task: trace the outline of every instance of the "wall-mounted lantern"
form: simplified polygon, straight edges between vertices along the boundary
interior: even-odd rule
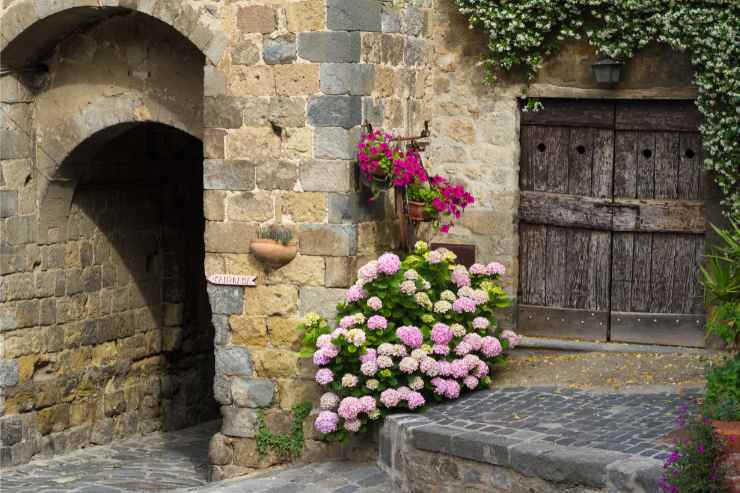
[[[623,63],[609,58],[605,58],[592,64],[593,75],[597,83],[606,85],[612,87],[617,84],[620,80]]]

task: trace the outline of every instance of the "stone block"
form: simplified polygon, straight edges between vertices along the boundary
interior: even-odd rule
[[[321,92],[328,95],[367,95],[371,94],[374,84],[374,65],[366,64],[326,63],[321,64]]]
[[[214,221],[223,221],[225,218],[225,202],[227,194],[225,191],[219,190],[204,190],[204,216],[207,220]]]
[[[209,96],[204,98],[204,126],[212,128],[241,128],[243,121],[243,102],[241,98],[226,96]]]
[[[250,438],[256,437],[257,417],[257,411],[252,409],[229,406],[223,406],[221,409],[223,419],[222,424],[222,433],[227,436]]]
[[[234,65],[229,80],[229,88],[232,94],[239,96],[271,96],[276,94],[275,79],[275,73],[272,66],[262,65],[255,65],[251,66],[241,65]]]
[[[296,33],[314,31],[323,31],[326,26],[326,11],[325,0],[306,0],[287,4],[285,7],[288,31]]]
[[[18,159],[31,157],[32,149],[32,142],[31,138],[21,131],[17,130],[0,130],[0,159]]]
[[[357,233],[356,226],[351,225],[307,224],[300,225],[300,249],[303,254],[310,255],[337,256],[351,256],[356,254],[357,248]]]
[[[260,222],[269,220],[275,218],[275,209],[273,197],[269,192],[237,192],[227,197],[227,216],[229,220],[238,221],[255,221]]]
[[[233,344],[248,346],[257,346],[264,347],[268,345],[267,326],[265,317],[241,316],[232,316],[230,322],[232,332],[231,336]]]
[[[245,253],[249,252],[249,244],[252,239],[256,238],[258,228],[256,224],[231,222],[227,223],[207,221],[206,226],[205,240],[207,252],[216,253]]]
[[[275,66],[275,81],[277,94],[282,96],[301,95],[310,95],[318,93],[320,88],[320,68],[318,64],[292,64]]]
[[[232,63],[236,65],[252,65],[257,64],[261,59],[262,47],[258,34],[257,37],[253,36],[245,36],[238,40],[232,50]]]
[[[215,400],[219,403],[223,405],[230,405],[232,401],[230,390],[231,386],[231,379],[226,377],[222,375],[215,375],[213,381],[213,391]]]
[[[346,290],[341,289],[314,287],[302,287],[300,291],[300,315],[304,316],[309,313],[314,312],[321,314],[331,323],[336,319],[336,305],[341,302],[345,302],[345,296]]]
[[[274,399],[275,391],[275,385],[270,379],[250,379],[234,378],[232,382],[231,390],[234,402],[238,407],[261,408],[269,407]]]
[[[250,314],[270,316],[275,315],[290,315],[296,312],[298,299],[298,292],[296,286],[286,285],[275,285],[273,286],[258,286],[247,291],[247,303]]]
[[[322,257],[299,254],[295,259],[285,266],[279,269],[270,272],[267,282],[271,284],[319,285],[322,285],[324,268],[324,258]]]
[[[270,107],[270,102],[273,98],[265,97],[248,97],[243,98],[244,120],[244,125],[248,127],[263,127],[268,126],[269,122],[270,111],[276,109]]]
[[[356,261],[356,257],[326,257],[325,283],[326,287],[339,288],[347,288],[352,284],[354,280]]]
[[[239,466],[227,466],[250,472],[259,469],[264,469],[281,463],[281,459],[273,450],[269,448],[266,454],[261,454],[257,449],[256,440],[250,439],[239,439],[234,441],[234,461]],[[225,474],[232,474],[232,471],[225,471]],[[246,474],[241,472],[240,475]]]
[[[424,10],[412,7],[408,7],[402,11],[401,22],[401,31],[405,34],[416,37],[420,36],[425,32],[427,25],[427,18]]]
[[[306,99],[301,97],[287,97],[282,96],[278,97],[271,97],[269,101],[267,119],[273,126],[284,127],[301,127],[305,126],[306,120]]]
[[[233,448],[230,440],[220,433],[216,433],[211,439],[209,445],[209,463],[215,465],[222,465],[231,464],[233,461]]]
[[[229,317],[225,315],[212,315],[212,321],[214,328],[214,345],[225,345],[229,343],[230,333]]]
[[[22,440],[22,436],[23,422],[21,417],[17,415],[13,416],[5,416],[0,419],[0,442],[4,446],[10,446],[14,445]]]
[[[289,216],[293,222],[300,223],[320,223],[324,221],[326,217],[327,206],[326,199],[326,194],[318,192],[288,192],[280,195],[279,201],[281,214],[285,216]]]
[[[14,386],[19,383],[19,370],[17,361],[13,360],[0,360],[0,388],[5,388]]]
[[[381,4],[374,0],[327,0],[327,25],[328,29],[336,31],[381,31]]]
[[[295,34],[289,33],[272,38],[268,38],[263,41],[263,58],[266,64],[288,64],[295,61],[297,51]]]
[[[255,363],[255,370],[259,376],[267,378],[293,378],[297,376],[299,372],[299,355],[295,351],[267,348],[265,349],[257,349],[253,350],[253,355]]]
[[[314,156],[319,159],[334,159],[351,160],[355,157],[360,136],[360,131],[358,127],[351,129],[347,129],[339,127],[317,127],[314,132]]]
[[[329,194],[329,223],[334,224],[344,224],[342,223],[355,224],[361,222],[376,221],[380,221],[384,219],[385,215],[384,203],[380,200],[370,201],[370,195],[366,193],[361,193],[340,194],[334,193]]]
[[[0,218],[5,218],[13,216],[17,213],[18,197],[18,192],[9,190],[0,190]]]
[[[293,190],[297,184],[298,178],[298,166],[294,163],[286,160],[282,160],[277,162],[261,163],[257,168],[257,188],[261,190]]]
[[[272,317],[268,319],[268,330],[271,343],[273,347],[289,349],[296,351],[300,350],[303,338],[303,333],[297,329],[300,322],[299,320],[282,317]]]
[[[252,375],[252,363],[248,349],[234,346],[219,346],[215,348],[215,370],[217,375],[222,376],[243,376],[247,377]]]
[[[313,403],[318,402],[323,390],[312,380],[301,380],[293,378],[282,378],[277,380],[278,384],[279,405],[281,409],[290,410],[294,405],[305,403]]]
[[[334,127],[351,128],[360,125],[362,117],[362,101],[360,96],[314,96],[309,98],[307,111],[308,121],[313,127]]]
[[[266,6],[247,6],[245,7],[240,7],[237,13],[237,26],[240,31],[247,33],[270,33],[276,29],[276,18],[275,11],[272,7]]]
[[[280,129],[272,127],[270,124],[263,127],[248,127],[238,130],[228,132],[226,140],[226,157],[230,159],[247,159],[256,161],[269,159],[273,159],[282,152],[284,144]],[[288,132],[282,132],[283,135]]]
[[[401,18],[399,12],[395,10],[386,8],[382,10],[381,17],[381,29],[383,33],[399,33],[401,29]]]
[[[212,313],[217,314],[241,314],[244,309],[244,288],[237,286],[224,286],[211,284],[209,283],[207,289]]]
[[[654,459],[632,457],[627,459],[617,461],[612,463],[607,466],[607,487],[608,491],[623,492],[644,492],[660,491],[659,481],[662,475],[662,463]]]
[[[243,160],[209,160],[204,160],[204,188],[208,190],[250,190],[254,189],[256,176],[256,164],[252,162]]]
[[[348,160],[344,161],[336,160],[309,160],[301,163],[300,168],[300,177],[301,185],[304,191],[343,192],[347,192],[353,190],[355,186],[355,166],[353,162]]]
[[[298,45],[298,54],[300,58],[313,62],[327,62],[342,63],[359,62],[361,53],[361,38],[359,33],[355,32],[300,32],[297,37]]]
[[[3,303],[0,307],[0,332],[10,331],[17,328],[17,323],[16,310],[15,306],[9,303]]]
[[[18,159],[16,160],[7,160],[2,163],[2,176],[5,181],[5,186],[11,189],[22,189],[31,178],[31,165],[32,161],[29,159]],[[6,76],[0,80],[4,80],[12,77]]]
[[[226,78],[223,72],[215,67],[207,64],[204,70],[204,96],[222,96],[226,94]]]

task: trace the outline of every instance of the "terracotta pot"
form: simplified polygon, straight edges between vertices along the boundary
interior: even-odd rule
[[[250,250],[255,256],[259,260],[264,264],[274,268],[282,267],[294,259],[297,253],[298,249],[297,245],[293,244],[284,245],[272,239],[256,239],[251,242],[250,246]]]
[[[416,221],[432,221],[432,216],[429,212],[425,210],[425,204],[422,202],[408,201],[408,214],[410,219]]]
[[[392,177],[385,175],[381,170],[377,170],[368,177],[365,173],[360,172],[361,183],[371,189],[388,189],[392,187],[393,183]]]
[[[728,421],[710,420],[715,431],[724,441],[730,454],[740,454],[740,421]]]

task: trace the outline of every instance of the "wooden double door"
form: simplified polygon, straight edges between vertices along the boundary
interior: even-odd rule
[[[703,196],[702,149],[698,128],[699,116],[692,102],[666,101],[593,101],[547,100],[541,112],[522,112],[520,179],[520,282],[518,312],[518,327],[523,334],[658,344],[704,346],[704,305],[699,266],[703,256],[706,227]]]

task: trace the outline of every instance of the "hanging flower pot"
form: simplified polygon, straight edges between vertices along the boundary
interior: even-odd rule
[[[287,264],[293,260],[297,254],[298,250],[298,246],[292,242],[292,233],[289,229],[275,225],[271,225],[264,228],[260,228],[258,232],[258,238],[254,240],[250,243],[250,251],[260,262],[269,267],[275,269],[279,268]]]
[[[377,171],[370,174],[361,171],[360,174],[362,184],[374,192],[377,190],[383,190],[390,189],[393,185],[392,177],[387,175],[380,170],[375,170]]]
[[[408,201],[408,213],[409,219],[414,221],[425,222],[429,222],[433,220],[433,216],[426,209],[426,205],[424,202]]]

